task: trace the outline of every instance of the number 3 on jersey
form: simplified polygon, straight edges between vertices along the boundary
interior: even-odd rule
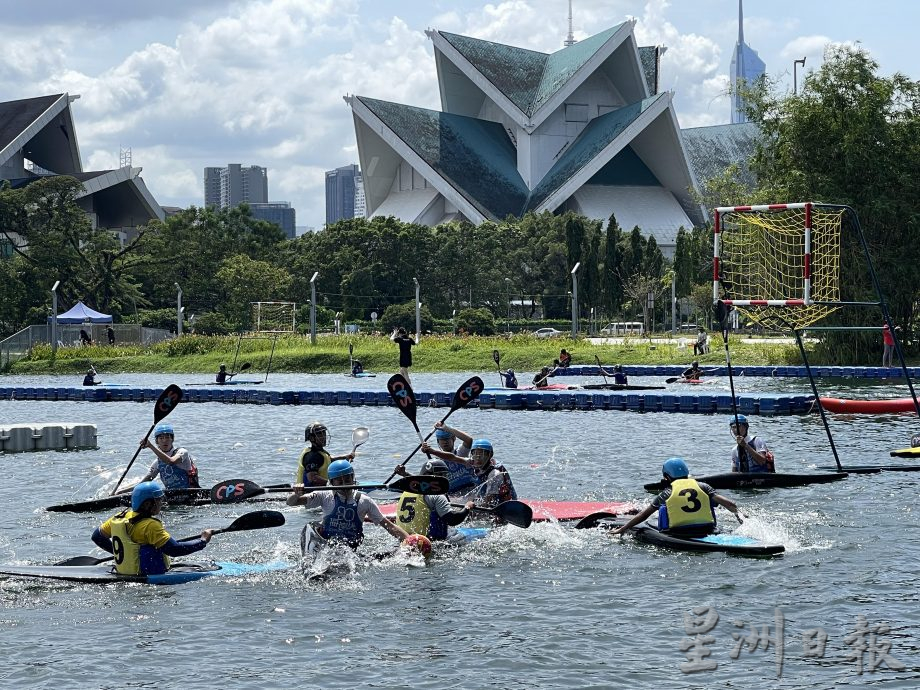
[[[678,494],[678,496],[684,497],[687,503],[687,506],[681,506],[681,511],[688,513],[693,513],[699,511],[702,506],[701,502],[698,498],[698,493],[695,489],[689,488],[681,490]]]

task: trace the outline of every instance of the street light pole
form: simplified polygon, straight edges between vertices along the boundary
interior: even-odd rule
[[[311,287],[311,299],[310,322],[311,344],[316,345],[316,287],[315,282],[319,274],[318,270],[313,275],[310,281]]]
[[[510,332],[510,317],[511,313],[510,290],[510,285],[511,279],[506,277],[505,279],[506,285],[506,314],[507,332],[511,333]]]
[[[416,341],[418,341],[420,337],[420,311],[421,307],[420,298],[420,286],[417,278],[413,278],[415,286],[415,316],[416,326],[415,330],[416,334]]]
[[[573,339],[576,338],[578,330],[578,310],[577,273],[580,267],[580,262],[577,262],[571,271],[572,281],[572,329],[571,334]]]
[[[183,334],[182,319],[182,290],[177,282],[173,284],[177,290],[177,335],[180,336]]]
[[[59,287],[60,281],[56,281],[51,289],[52,297],[52,324],[51,331],[52,353],[53,358],[56,354],[58,339],[57,327],[58,307],[57,288]]]
[[[798,59],[794,60],[794,95],[797,94],[797,70],[798,64],[802,66],[804,72],[805,61],[806,63],[806,57],[801,58],[803,59]]]

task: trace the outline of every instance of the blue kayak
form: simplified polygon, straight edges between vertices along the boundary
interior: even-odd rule
[[[79,566],[58,566],[54,565],[36,566],[0,565],[0,576],[49,579],[77,582],[92,583],[133,582],[161,585],[170,585],[181,584],[213,576],[226,577],[241,576],[268,572],[292,567],[290,563],[276,561],[271,563],[257,564],[247,564],[231,562],[221,562],[201,564],[175,564],[167,573],[156,575],[121,575],[116,573],[113,566],[109,563]]]
[[[347,373],[344,374],[345,377],[354,378],[370,378],[378,376],[374,373],[366,372],[367,371],[355,374]]]
[[[769,544],[751,537],[720,532],[700,537],[693,537],[660,531],[657,526],[657,516],[653,515],[648,520],[633,527],[631,531],[640,542],[681,551],[719,552],[743,556],[775,556],[784,554],[785,548],[782,544]],[[621,518],[612,524],[624,524],[628,521]]]

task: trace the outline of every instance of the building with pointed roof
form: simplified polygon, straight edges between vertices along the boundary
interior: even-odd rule
[[[737,89],[739,81],[750,85],[765,74],[766,66],[757,53],[744,42],[743,21],[743,0],[739,0],[738,37],[730,66],[730,78],[733,91],[731,102],[731,124],[747,123],[748,119],[743,108],[743,99]]]
[[[6,181],[14,188],[22,187],[43,177],[68,174],[82,182],[84,191],[76,200],[89,217],[94,227],[103,227],[116,233],[123,242],[141,226],[155,219],[164,220],[165,213],[149,191],[140,175],[142,168],[127,166],[116,170],[84,171],[71,110],[71,103],[80,97],[64,93],[0,103],[0,180]]]
[[[678,229],[703,222],[706,212],[694,202],[691,192],[697,185],[684,150],[671,93],[658,91],[658,68],[663,48],[636,46],[633,19],[549,54],[434,30],[426,32],[433,44],[442,110],[436,111],[357,95],[345,97],[353,112],[368,217],[392,215],[404,221],[433,225],[457,219],[477,223],[533,212],[574,212],[605,221],[614,213],[621,227],[639,226],[666,250],[674,246]]]

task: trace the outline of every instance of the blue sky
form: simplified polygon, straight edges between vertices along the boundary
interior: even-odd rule
[[[435,28],[547,52],[559,49],[567,31],[568,0],[451,1],[409,2],[394,0],[159,0],[152,2],[45,0],[29,3],[0,1],[0,101],[67,91],[82,97],[72,105],[85,169],[117,168],[120,146],[132,147],[134,165],[143,167],[145,182],[162,205],[201,205],[203,167],[234,162],[268,167],[270,199],[292,201],[299,226],[321,226],[324,218],[323,171],[357,161],[352,117],[341,97],[348,92],[431,108],[439,108],[434,59],[424,29]],[[575,37],[581,39],[635,16],[639,45],[663,44],[669,48],[662,62],[662,88],[675,90],[678,117],[683,128],[728,122],[728,68],[737,34],[738,0],[573,0]],[[901,72],[920,79],[912,28],[920,24],[920,2],[881,0],[868,4],[851,0],[745,0],[745,41],[757,50],[771,74],[792,90],[792,60],[806,56],[808,70],[818,66],[826,43],[860,43],[880,63],[883,73]]]

